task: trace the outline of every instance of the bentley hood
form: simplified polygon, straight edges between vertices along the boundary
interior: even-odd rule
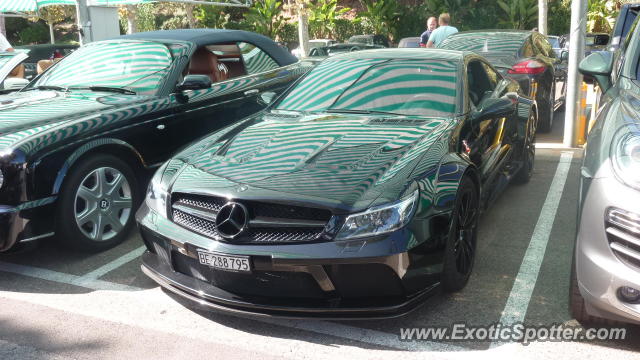
[[[108,93],[96,93],[92,92],[84,93],[74,91],[70,92],[46,91],[34,90],[14,93],[0,97],[0,150],[12,146],[35,135],[36,136],[57,127],[62,127],[66,124],[71,124],[77,120],[91,116],[98,116],[108,110],[129,105],[141,101],[143,97]]]
[[[281,115],[267,113],[260,119],[215,140],[208,140],[187,150],[191,154],[186,161],[190,163],[175,180],[172,191],[197,192],[209,192],[218,186],[229,186],[229,182],[278,193],[295,194],[297,199],[304,198],[323,199],[350,209],[357,203],[369,204],[380,197],[396,200],[400,193],[410,185],[411,173],[422,156],[452,122],[444,119],[421,119],[405,117],[355,116],[329,114],[304,116],[297,119],[283,119]]]

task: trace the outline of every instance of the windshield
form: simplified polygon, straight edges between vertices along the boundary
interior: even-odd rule
[[[456,112],[457,63],[452,61],[438,60],[399,60],[377,59],[342,59],[324,61],[313,70],[291,91],[277,104],[276,109],[309,112],[386,112],[400,115],[449,117]]]
[[[553,48],[560,48],[559,41],[557,37],[548,37],[548,40],[552,47]]]
[[[154,94],[163,78],[166,76],[172,61],[170,50],[165,45],[153,42],[135,41],[119,41],[115,42],[98,42],[89,44],[80,48],[68,56],[37,80],[33,87],[48,86],[68,88],[113,87],[128,89],[140,94]]]
[[[479,53],[493,53],[497,52],[506,53],[517,53],[523,45],[525,38],[521,36],[496,36],[488,38],[483,35],[465,34],[466,35],[451,36],[442,41],[438,48],[452,50],[471,51]]]
[[[0,68],[4,67],[7,64],[15,57],[14,53],[11,53],[7,54],[1,54],[0,57]]]

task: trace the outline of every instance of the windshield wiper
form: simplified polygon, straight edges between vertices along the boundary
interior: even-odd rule
[[[101,86],[91,86],[86,88],[90,90],[98,92],[114,92],[123,94],[134,95],[136,94],[136,92],[128,89],[115,87]]]
[[[52,85],[38,85],[40,86],[36,86],[29,88],[24,89],[23,91],[34,90],[48,90],[61,91],[68,92],[69,89],[64,87]]]
[[[387,115],[402,116],[406,116],[403,114],[383,111],[371,110],[366,110],[344,109],[328,109],[324,112],[331,113],[337,113],[358,114],[380,114]]]

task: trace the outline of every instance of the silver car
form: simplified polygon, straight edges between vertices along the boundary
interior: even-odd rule
[[[589,135],[581,173],[577,239],[570,302],[572,313],[577,320],[587,322],[602,318],[640,323],[640,66],[640,26],[636,20],[635,31],[616,54],[608,51],[594,53],[582,61],[579,68],[583,74],[594,78],[601,87],[603,94],[595,125]]]

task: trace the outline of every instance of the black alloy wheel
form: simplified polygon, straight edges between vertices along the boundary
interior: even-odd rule
[[[539,130],[544,133],[548,133],[552,130],[554,118],[555,96],[555,84],[553,81],[551,84],[551,88],[549,92],[549,98],[545,101],[540,101],[544,104],[539,104],[538,108],[540,116],[539,117]]]
[[[442,279],[442,284],[445,291],[452,292],[461,290],[467,283],[472,272],[475,259],[477,234],[477,227],[479,215],[479,199],[477,187],[473,181],[468,177],[464,177],[461,182],[456,199],[454,208],[451,218],[449,236],[445,252],[444,268]]]
[[[536,116],[534,110],[536,109],[532,109],[529,121],[528,120],[527,132],[523,146],[522,165],[514,179],[515,183],[520,184],[524,184],[528,182],[532,176],[535,163],[536,145],[535,147],[536,135]]]

